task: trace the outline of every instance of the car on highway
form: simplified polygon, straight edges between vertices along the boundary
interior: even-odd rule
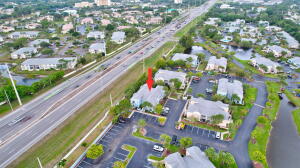
[[[164,149],[160,144],[156,144],[153,146],[153,150],[159,152],[163,152],[164,150]]]

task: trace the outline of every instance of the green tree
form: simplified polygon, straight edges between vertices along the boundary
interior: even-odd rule
[[[163,106],[161,104],[157,104],[154,110],[157,114],[161,114],[163,111]]]
[[[44,49],[40,52],[44,55],[51,55],[55,52],[53,50],[49,48],[46,48]]]
[[[160,138],[160,140],[164,146],[165,147],[167,148],[170,144],[171,140],[172,140],[170,136],[166,134],[161,134],[159,140]]]
[[[146,128],[147,122],[143,119],[139,119],[137,124],[139,128],[140,129],[144,129],[145,126]]]
[[[115,163],[114,161],[113,168],[126,168],[127,164],[126,165],[126,161],[116,161]]]
[[[186,49],[191,49],[194,43],[194,42],[191,36],[187,35],[184,35],[184,36],[180,38],[179,43],[181,45]]]
[[[153,107],[153,105],[149,102],[148,101],[144,101],[141,105],[142,108],[147,107]]]
[[[86,154],[86,156],[87,158],[96,159],[100,157],[104,154],[103,146],[104,145],[100,144],[99,145],[93,144],[88,150]]]
[[[253,154],[254,160],[261,162],[265,162],[266,158],[264,154],[262,152],[258,151],[254,151]]]
[[[160,117],[157,119],[160,125],[163,125],[165,123],[166,119],[165,117]]]
[[[265,124],[268,120],[265,116],[259,116],[257,119],[257,123],[261,124]]]
[[[193,142],[192,143],[192,138],[188,137],[184,137],[179,140],[180,144],[180,147],[186,149],[186,148],[191,146]]]
[[[239,103],[240,102],[240,98],[237,94],[233,94],[231,97],[231,101],[235,103]]]
[[[115,28],[115,26],[111,24],[109,24],[106,26],[106,30],[109,31],[113,31]]]

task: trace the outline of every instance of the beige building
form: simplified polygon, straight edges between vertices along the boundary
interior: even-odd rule
[[[111,5],[111,1],[109,0],[95,0],[95,4],[98,6],[110,6]]]

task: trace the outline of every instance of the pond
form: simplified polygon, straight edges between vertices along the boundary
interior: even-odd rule
[[[300,137],[296,129],[291,113],[295,108],[288,104],[288,100],[285,95],[281,103],[280,109],[277,116],[277,120],[273,122],[273,130],[272,128],[270,139],[267,150],[267,160],[270,167],[275,168],[284,168],[282,167],[291,168],[299,168],[300,162],[300,153],[299,155],[300,147]]]
[[[16,74],[12,74],[12,78],[15,80],[17,85],[25,85],[30,86],[31,84],[40,80],[40,78],[27,78],[21,75]],[[3,77],[9,78],[9,76],[6,69],[2,68],[0,68],[0,76]]]
[[[252,48],[250,49],[245,49],[232,46],[228,45],[221,45],[224,49],[228,49],[228,51],[232,51],[236,53],[235,56],[237,58],[241,60],[250,60],[253,56],[257,57],[261,57],[261,55],[257,53],[254,53]]]

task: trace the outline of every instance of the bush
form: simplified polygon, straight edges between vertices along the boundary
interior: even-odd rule
[[[88,150],[86,154],[86,157],[92,159],[96,159],[100,157],[104,154],[103,145],[101,144],[99,145],[93,144]]]

